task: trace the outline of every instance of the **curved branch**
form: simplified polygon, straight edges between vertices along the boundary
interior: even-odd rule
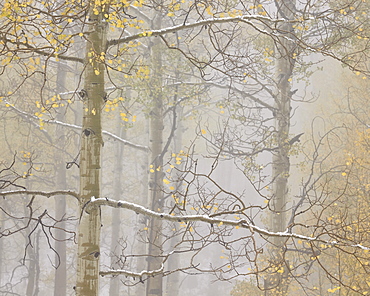
[[[0,192],[0,197],[1,195],[4,199],[7,196],[15,195],[20,194],[31,195],[35,195],[44,196],[48,198],[52,196],[59,195],[69,195],[74,197],[79,200],[79,194],[73,191],[67,190],[60,190],[48,192],[40,191],[19,190],[13,190],[15,191],[8,191]]]
[[[114,45],[117,45],[131,41],[140,39],[146,37],[150,37],[161,36],[169,33],[173,33],[179,31],[208,25],[215,24],[234,22],[255,20],[262,21],[266,21],[275,23],[282,22],[287,22],[283,19],[271,19],[271,18],[259,15],[243,15],[242,16],[219,18],[213,18],[201,20],[194,23],[186,23],[170,27],[157,30],[149,30],[126,37],[118,39],[114,39],[107,42],[107,48]]]
[[[147,151],[150,149],[146,146],[140,145],[139,144],[135,144],[119,137],[110,132],[104,130],[103,129],[102,134],[114,139],[130,147],[138,149],[143,151]],[[4,101],[4,103],[8,104],[10,109],[11,109],[28,120],[39,120],[40,118],[34,115],[30,114],[15,107],[13,105],[6,101]],[[54,124],[74,129],[81,130],[82,128],[81,126],[67,123],[56,120],[55,120],[49,119],[51,120],[43,120],[43,122],[51,124]]]
[[[262,236],[298,239],[312,242],[314,241],[323,243],[328,245],[337,246],[345,245],[347,246],[364,250],[370,250],[370,247],[367,247],[360,244],[353,244],[349,245],[341,243],[337,241],[330,241],[319,238],[320,235],[316,236],[308,236],[290,232],[288,228],[283,232],[273,232],[259,227],[243,219],[234,221],[226,219],[209,217],[208,215],[190,215],[178,216],[165,213],[159,213],[148,209],[140,205],[128,202],[106,198],[99,198],[91,197],[90,201],[84,206],[86,212],[89,212],[91,208],[103,206],[108,206],[116,208],[122,208],[131,210],[139,214],[159,219],[175,222],[201,222],[208,223],[212,225],[220,225],[230,226],[247,229],[252,233],[255,232]]]
[[[137,272],[132,272],[132,271],[117,269],[119,270],[111,270],[103,272],[103,271],[99,273],[101,276],[110,275],[123,275],[133,277],[138,277],[142,282],[142,277],[145,276],[149,276],[147,277],[154,276],[160,274],[162,274],[164,269],[164,265],[162,264],[160,268],[156,270],[152,270],[150,271],[144,270],[139,273]]]
[[[24,52],[29,51],[34,52],[42,56],[48,57],[52,57],[57,58],[68,61],[72,61],[82,63],[84,63],[84,59],[76,57],[65,55],[58,55],[57,53],[49,52],[45,52],[44,50],[34,47],[27,43],[18,41],[14,42],[9,39],[5,38],[0,38],[1,41],[5,43],[10,43],[15,45],[18,47],[17,51],[20,52]],[[53,49],[55,48],[49,47],[45,47],[45,49]],[[26,46],[23,48],[19,48],[19,46]]]

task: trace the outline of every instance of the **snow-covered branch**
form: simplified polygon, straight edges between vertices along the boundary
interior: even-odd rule
[[[148,209],[142,206],[130,202],[117,200],[106,198],[98,198],[92,197],[90,201],[85,205],[85,209],[88,213],[90,208],[100,206],[108,206],[116,208],[122,208],[134,211],[135,213],[155,218],[175,222],[204,222],[212,225],[227,226],[231,226],[243,229],[247,229],[253,233],[257,233],[263,236],[270,237],[277,237],[297,239],[308,241],[314,241],[333,246],[345,246],[363,249],[364,250],[370,250],[370,248],[359,244],[345,244],[334,241],[330,241],[322,239],[317,236],[308,236],[290,232],[288,229],[283,232],[272,232],[250,223],[244,219],[236,220],[232,220],[220,218],[214,218],[207,215],[186,215],[180,216],[164,213],[159,213]]]
[[[284,19],[273,19],[265,16],[259,15],[243,15],[241,16],[230,17],[216,18],[210,18],[202,20],[197,21],[193,23],[185,23],[178,25],[157,30],[149,30],[136,34],[118,39],[114,39],[107,42],[107,47],[120,44],[126,43],[130,41],[137,40],[145,37],[156,36],[161,36],[169,33],[173,33],[179,31],[213,24],[217,24],[234,22],[238,22],[243,21],[241,22],[256,20],[266,22],[275,22],[273,23],[282,22],[288,21]]]
[[[151,277],[160,274],[162,274],[164,270],[164,265],[162,264],[160,268],[155,270],[151,270],[151,271],[144,270],[138,273],[139,272],[135,272],[127,270],[118,269],[116,270],[102,271],[99,273],[101,276],[110,275],[114,276],[115,275],[122,275],[137,278],[140,280],[142,280],[143,276]]]
[[[104,130],[103,129],[102,134],[120,142],[130,147],[141,150],[146,151],[148,151],[148,147],[143,145],[135,144],[120,137],[110,132]],[[8,107],[9,108],[26,119],[31,121],[32,120],[40,120],[40,118],[36,116],[21,110],[17,108],[10,103],[6,101],[4,101],[5,105],[6,103]],[[51,119],[49,120],[43,120],[44,123],[53,124],[54,124],[62,126],[73,129],[80,130],[82,129],[82,127],[78,125],[67,123],[60,121]]]
[[[39,191],[33,190],[34,191],[26,190],[15,190],[13,191],[8,191],[0,192],[0,197],[1,195],[4,199],[7,196],[23,194],[24,195],[35,195],[44,196],[48,198],[52,196],[61,195],[67,195],[75,197],[77,199],[79,199],[79,194],[76,193],[76,192],[68,190],[60,190],[48,192],[43,191]]]

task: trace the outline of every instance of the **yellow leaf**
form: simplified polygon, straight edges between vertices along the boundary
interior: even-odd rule
[[[206,130],[202,129],[201,128],[201,133],[204,134],[206,134]]]

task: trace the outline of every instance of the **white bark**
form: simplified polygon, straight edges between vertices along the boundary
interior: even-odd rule
[[[85,88],[83,124],[81,139],[80,164],[80,200],[81,210],[79,227],[76,295],[81,296],[97,296],[99,292],[99,274],[100,240],[101,216],[99,207],[87,212],[83,211],[84,204],[93,196],[100,197],[101,169],[101,150],[103,143],[102,137],[101,112],[104,101],[105,94],[104,89],[104,64],[102,64],[100,59],[105,50],[107,25],[103,16],[104,12],[101,11],[96,15],[90,7],[89,16],[89,33],[86,51]]]
[[[275,54],[277,55],[275,80],[277,85],[276,91],[275,108],[276,112],[275,121],[277,148],[273,156],[273,169],[272,173],[273,181],[273,195],[269,204],[271,209],[270,226],[271,231],[276,232],[284,231],[287,226],[286,216],[288,200],[288,181],[290,170],[289,152],[290,148],[289,140],[290,124],[291,96],[291,82],[293,73],[294,63],[293,54],[295,45],[291,40],[292,24],[287,22],[279,24],[279,31],[282,36],[275,48]],[[270,261],[273,265],[271,273],[266,279],[265,284],[265,295],[278,295],[282,296],[287,294],[288,284],[288,271],[289,267],[286,265],[283,248],[286,241],[284,237],[275,236],[272,240],[272,245],[270,249],[271,255]],[[277,8],[279,16],[292,18],[292,14],[295,4],[295,0],[290,0],[280,4]]]
[[[67,294],[67,269],[66,264],[67,259],[66,232],[63,230],[67,227],[65,221],[62,221],[57,224],[60,229],[55,229],[55,249],[57,254],[55,256],[55,266],[58,266],[55,270],[54,289],[54,296],[63,296]],[[67,188],[66,175],[65,163],[63,162],[64,158],[58,155],[59,151],[57,149],[55,152],[56,165],[55,163],[56,176],[58,188]],[[61,221],[66,213],[66,200],[65,196],[55,196],[55,218]],[[57,92],[60,93],[65,86],[66,80],[66,73],[62,63],[58,64],[57,81]],[[56,144],[59,148],[65,147],[65,135],[64,131],[60,126],[56,126],[55,133],[57,135]],[[64,117],[64,112],[59,112],[57,115],[58,120],[62,120]]]
[[[149,83],[151,89],[149,98],[152,103],[152,109],[150,113],[149,126],[149,142],[150,152],[149,161],[155,171],[149,175],[149,197],[150,207],[154,212],[162,208],[164,204],[162,188],[163,181],[163,174],[162,170],[163,164],[163,135],[164,123],[163,116],[162,69],[162,55],[160,45],[160,40],[154,39],[151,45],[151,58],[152,71]],[[162,251],[162,224],[161,220],[155,219],[151,219],[149,226],[149,231],[148,270],[156,270],[160,268],[162,264],[162,260],[159,256]],[[146,294],[148,296],[154,295],[161,296],[163,292],[163,283],[161,275],[148,278]],[[156,28],[161,27],[161,16],[158,12],[154,18],[153,23]]]

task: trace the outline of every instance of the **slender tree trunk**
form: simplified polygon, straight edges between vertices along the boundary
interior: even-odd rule
[[[116,258],[112,255],[118,252],[120,246],[118,240],[120,236],[121,214],[120,209],[112,208],[112,224],[111,245],[110,249],[111,255],[111,266],[113,269],[117,269],[120,267],[117,262]],[[115,158],[119,161],[115,161],[114,176],[113,184],[114,190],[113,195],[117,200],[121,196],[122,190],[121,184],[122,182],[122,178],[123,162],[121,161],[123,153],[123,145],[117,144]],[[109,294],[110,296],[114,296],[119,295],[119,288],[121,284],[119,277],[112,277],[110,281]],[[117,134],[121,137],[125,139],[126,133],[120,122],[117,122]]]
[[[62,221],[57,224],[58,229],[55,230],[55,248],[56,252],[55,261],[56,271],[55,269],[54,292],[54,296],[63,296],[67,295],[66,289],[67,285],[66,256],[66,234],[63,230],[66,228],[66,224],[63,218],[66,213],[66,196],[55,196],[55,219]],[[56,170],[57,188],[63,189],[67,189],[66,176],[66,171],[64,159],[60,157],[60,152],[57,149],[55,157],[56,163]],[[57,85],[56,90],[58,94],[65,90],[66,72],[62,63],[59,63],[57,71]],[[64,128],[56,124],[55,134],[56,136],[56,146],[61,148],[65,146],[65,137]],[[55,118],[60,121],[63,121],[64,117],[64,109],[60,109],[60,111]]]
[[[33,296],[34,291],[35,287],[35,278],[36,264],[35,253],[34,248],[29,248],[28,253],[29,257],[28,274],[28,279],[26,291],[26,295],[29,296]]]
[[[5,250],[4,245],[3,243],[4,239],[0,239],[0,287],[2,287],[3,281],[3,273],[5,273],[5,268],[3,268],[3,267],[5,263],[4,258],[5,257],[4,254]],[[3,221],[5,221],[5,219],[3,219],[3,213],[4,212],[0,211],[0,229],[2,229],[4,228],[4,224]],[[2,206],[5,208],[5,205],[4,202]]]
[[[38,296],[39,294],[40,275],[40,255],[39,257],[40,251],[40,242],[39,244],[41,231],[40,229],[37,233],[36,237],[35,248],[35,287],[33,296]]]
[[[35,240],[32,247],[29,248],[29,258],[28,277],[28,281],[26,291],[26,295],[29,296],[37,296],[39,291],[39,277],[40,273],[39,260],[39,251],[40,247],[39,243],[40,231],[38,231],[35,236]],[[28,238],[29,233],[26,237]]]
[[[84,212],[84,206],[93,197],[97,198],[100,197],[101,169],[101,149],[103,144],[102,137],[101,112],[104,102],[105,95],[104,86],[104,64],[100,62],[104,57],[105,46],[106,42],[106,23],[103,16],[105,11],[101,11],[101,6],[93,7],[95,2],[92,1],[88,16],[89,28],[89,33],[86,45],[85,89],[80,92],[80,96],[84,101],[83,119],[81,139],[80,164],[80,208],[81,212],[79,225],[77,274],[76,295],[81,296],[97,296],[99,292],[99,274],[100,240],[101,216],[100,209],[93,209],[88,213]],[[96,15],[93,9],[98,12]]]
[[[270,219],[270,229],[275,232],[285,231],[287,226],[286,215],[288,200],[288,182],[290,166],[289,155],[290,146],[289,142],[291,99],[291,81],[293,73],[294,63],[293,53],[295,48],[291,38],[292,25],[287,22],[279,24],[279,32],[282,36],[275,48],[277,58],[276,67],[276,75],[277,91],[275,107],[277,111],[275,117],[276,139],[278,148],[273,156],[273,169],[272,173],[273,179],[273,195],[270,202],[270,207],[272,211]],[[266,295],[277,295],[282,296],[287,294],[289,282],[288,271],[289,267],[285,260],[283,247],[287,239],[276,236],[272,238],[271,257],[270,261],[273,265],[270,275],[265,280]],[[290,19],[294,10],[295,4],[295,0],[277,1],[278,16],[281,18]],[[290,38],[288,41],[284,36]]]
[[[163,182],[163,174],[162,170],[163,164],[163,133],[164,125],[163,121],[162,76],[161,72],[162,64],[160,42],[159,38],[155,38],[151,47],[151,58],[152,72],[150,82],[150,90],[151,88],[150,98],[152,102],[152,109],[150,113],[149,135],[150,157],[150,163],[154,172],[149,174],[149,200],[152,210],[158,211],[163,209],[163,193],[161,189]],[[161,237],[162,223],[159,219],[151,219],[149,227],[149,247],[148,270],[155,270],[161,268],[162,260],[159,256],[162,252],[162,241]],[[154,295],[159,296],[163,293],[162,275],[148,278],[146,295],[150,296]],[[158,13],[153,21],[155,29],[160,28],[161,22],[161,17]]]
[[[182,146],[182,137],[184,130],[181,119],[183,115],[183,111],[181,106],[179,106],[174,110],[178,113],[177,116],[177,128],[175,132],[174,141],[174,151],[179,152]],[[175,296],[179,295],[180,289],[179,291],[180,281],[180,272],[175,272],[167,277],[166,292],[167,295]],[[168,263],[168,270],[174,270],[178,269],[180,265],[179,261],[180,259],[180,255],[176,255],[169,258]],[[171,249],[178,244],[180,239],[177,237],[173,237],[170,241],[171,245]],[[179,188],[182,186],[181,181],[176,184],[175,188]],[[175,180],[178,180],[180,176],[173,176]],[[176,94],[174,102],[178,99]],[[183,165],[179,168],[182,169]],[[175,214],[179,214],[177,211]],[[177,228],[177,225],[173,226]],[[177,94],[177,88],[176,91]]]
[[[148,186],[149,182],[149,177],[147,173],[149,157],[148,156],[148,160],[141,165],[138,169],[142,176],[141,180],[140,193],[141,193],[136,201],[138,204],[147,205],[149,204],[148,200],[149,196],[149,190]],[[145,241],[136,240],[135,250],[137,254],[146,254],[148,251],[148,247]],[[138,271],[147,269],[148,265],[147,260],[144,256],[139,256],[137,259],[137,269]],[[137,296],[141,296],[146,295],[146,291],[147,285],[143,284],[139,284],[141,285],[136,285],[135,294]],[[136,222],[136,227],[135,231],[139,232],[138,230],[142,231],[143,225],[143,220],[145,224],[146,222],[141,215],[137,215]],[[149,128],[148,126],[149,122],[147,121],[145,126],[145,130],[147,131],[146,135],[149,140]]]
[[[35,251],[34,246],[35,248],[35,244],[33,241],[33,247],[29,246],[27,250],[27,254],[29,259],[28,271],[28,275],[27,279],[28,279],[27,285],[25,293],[26,296],[33,296],[33,294],[35,286],[35,272],[36,268],[35,255]],[[31,233],[31,229],[27,226],[25,238],[27,244],[31,238],[32,239]],[[27,216],[26,207],[26,200],[23,200],[24,204],[23,208],[25,217]],[[30,180],[26,178],[26,188],[31,188]]]

